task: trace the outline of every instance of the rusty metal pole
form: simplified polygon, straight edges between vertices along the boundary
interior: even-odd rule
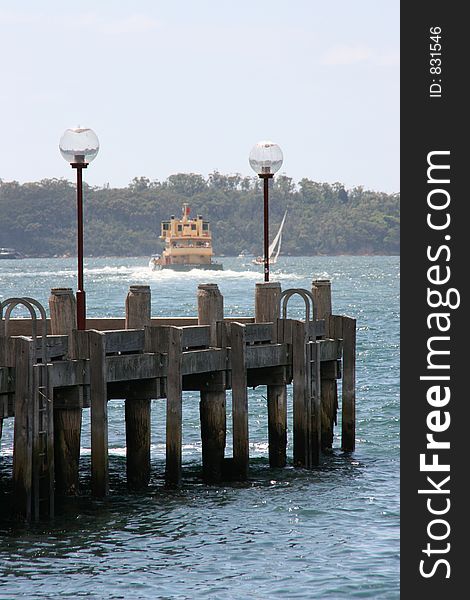
[[[273,177],[273,174],[262,173],[258,176],[263,179],[264,189],[264,281],[269,283],[269,179]]]
[[[83,267],[83,193],[82,170],[88,166],[88,163],[82,162],[71,163],[72,168],[76,169],[77,173],[77,258],[78,286],[76,294],[77,312],[77,330],[86,330],[86,302],[84,286]]]

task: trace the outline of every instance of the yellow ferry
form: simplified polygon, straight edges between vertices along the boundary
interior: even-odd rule
[[[190,218],[190,206],[184,202],[181,219],[177,219],[173,216],[167,221],[162,221],[160,239],[164,240],[165,246],[162,255],[152,255],[149,265],[152,270],[163,269],[170,269],[184,271],[196,269],[223,270],[223,264],[212,262],[213,253],[210,223],[200,215],[195,218]]]

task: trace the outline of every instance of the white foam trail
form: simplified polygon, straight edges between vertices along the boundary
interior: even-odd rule
[[[11,278],[38,277],[48,277],[52,276],[71,277],[76,277],[76,271],[72,267],[70,270],[48,271],[35,271],[27,272],[29,271],[24,271],[5,273],[5,277]]]
[[[263,281],[263,273],[252,270],[237,271],[231,269],[219,271],[215,271],[202,269],[192,269],[189,271],[175,271],[168,269],[153,271],[148,267],[144,266],[131,267],[123,266],[107,266],[98,268],[85,268],[85,274],[91,275],[124,276],[128,279],[134,279],[137,281],[168,281],[185,279],[211,281],[209,280],[242,279],[257,281]],[[272,280],[294,279],[302,279],[301,276],[291,273],[284,273],[280,271],[271,271],[271,276]]]

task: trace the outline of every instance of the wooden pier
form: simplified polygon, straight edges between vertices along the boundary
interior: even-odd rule
[[[332,447],[338,404],[337,380],[342,378],[342,449],[353,452],[355,441],[355,319],[332,314],[330,281],[315,280],[311,290],[282,290],[279,283],[256,283],[254,318],[224,318],[223,298],[216,284],[199,284],[197,295],[198,318],[151,318],[150,286],[131,286],[125,302],[126,319],[87,319],[87,331],[77,331],[75,301],[71,288],[53,288],[49,301],[51,319],[47,319],[43,308],[34,299],[10,299],[0,304],[0,437],[3,418],[14,418],[13,477],[13,503],[16,514],[27,521],[54,515],[54,496],[78,494],[82,410],[91,409],[91,493],[99,498],[108,495],[108,431],[107,404],[110,399],[125,399],[125,421],[127,482],[130,489],[145,489],[150,479],[151,399],[166,399],[166,448],[165,485],[178,488],[182,480],[182,391],[200,391],[200,411],[203,477],[206,482],[220,482],[229,469],[231,478],[246,479],[249,473],[249,428],[247,387],[267,386],[269,447],[269,465],[282,468],[287,462],[287,385],[293,383],[293,465],[311,469],[320,463],[322,450]],[[226,391],[231,389],[232,405],[233,457],[226,457]],[[306,304],[305,321],[288,319],[288,302],[293,296],[300,296]],[[11,319],[12,310],[21,303],[31,312],[31,319]]]

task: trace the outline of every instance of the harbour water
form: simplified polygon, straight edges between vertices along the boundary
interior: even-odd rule
[[[354,454],[342,454],[338,434],[333,452],[323,457],[322,466],[314,471],[269,468],[267,457],[267,416],[265,388],[249,391],[251,477],[246,484],[203,485],[200,476],[201,450],[197,393],[184,393],[183,489],[171,492],[163,488],[165,400],[152,401],[152,480],[148,492],[128,494],[125,481],[124,401],[109,402],[109,429],[111,496],[107,501],[94,501],[87,497],[90,447],[88,411],[84,411],[81,469],[83,497],[62,506],[54,522],[18,528],[0,516],[0,598],[85,598],[237,599],[304,598],[308,599],[399,598],[399,257],[280,257],[270,277],[281,282],[283,288],[310,287],[313,278],[331,278],[333,294],[333,312],[357,317],[357,440]],[[147,258],[86,258],[85,283],[89,316],[124,316],[124,299],[130,284],[151,285],[153,317],[196,315],[196,290],[198,283],[217,282],[225,300],[225,315],[252,315],[254,308],[254,284],[262,279],[261,271],[246,258],[222,258],[225,271],[177,273],[149,271]],[[0,261],[0,300],[13,296],[30,296],[47,305],[50,287],[76,287],[75,259],[27,259]],[[12,420],[5,420],[0,450],[0,496],[8,494],[12,449]],[[289,316],[303,318],[302,305],[293,303]]]

